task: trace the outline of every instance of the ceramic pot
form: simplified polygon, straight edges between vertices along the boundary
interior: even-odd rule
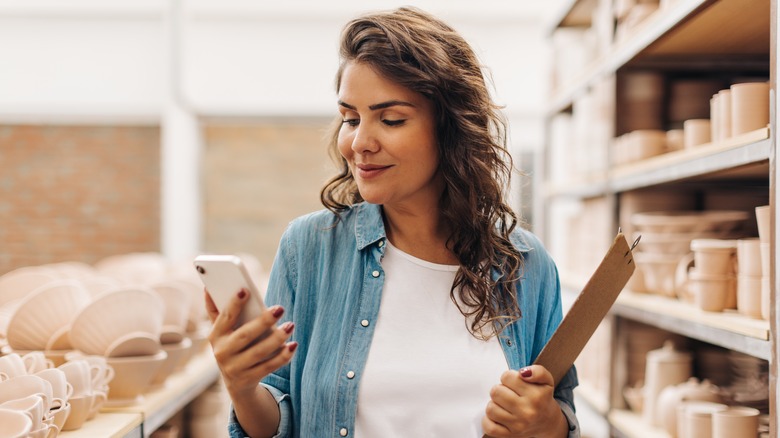
[[[704,380],[700,382],[695,378],[691,378],[684,383],[668,386],[661,391],[657,400],[659,421],[662,426],[671,436],[675,436],[677,432],[677,410],[680,403],[690,401],[722,402],[722,400],[717,387],[708,381]]]
[[[646,423],[660,427],[660,418],[657,414],[658,410],[658,396],[665,387],[685,382],[690,378],[692,373],[692,353],[685,351],[679,351],[675,349],[674,344],[667,340],[662,348],[648,352],[646,364],[644,393],[643,416]]]
[[[731,86],[731,104],[732,134],[737,135],[765,127],[769,122],[769,95],[770,88],[768,82],[757,82],[753,83],[747,83],[735,84]]]
[[[686,149],[695,147],[712,142],[711,133],[710,119],[688,119],[683,124],[683,144]]]

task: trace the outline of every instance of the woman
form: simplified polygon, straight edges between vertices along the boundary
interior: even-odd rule
[[[573,369],[559,383],[541,366],[531,364],[562,319],[557,269],[536,237],[516,227],[516,217],[502,199],[511,173],[511,160],[506,150],[504,124],[490,98],[478,61],[469,45],[449,26],[416,8],[403,8],[365,16],[349,22],[342,34],[337,82],[339,117],[330,148],[341,164],[340,173],[328,182],[320,194],[326,209],[294,220],[284,234],[272,270],[266,300],[271,306],[262,316],[234,330],[233,325],[247,294],[240,290],[225,313],[219,315],[207,295],[207,304],[214,326],[210,340],[234,408],[231,424],[231,436],[479,437],[483,433],[497,437],[558,437],[579,435],[572,394],[577,379]],[[251,341],[270,327],[274,334],[254,345]]]

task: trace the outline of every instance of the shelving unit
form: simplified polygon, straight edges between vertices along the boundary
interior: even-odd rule
[[[605,83],[618,84],[617,78],[636,72],[656,72],[666,75],[714,77],[719,72],[725,77],[769,77],[773,97],[776,91],[778,6],[776,0],[678,0],[667,2],[602,52],[553,90],[547,112],[549,137],[555,118],[574,113],[581,98]],[[772,108],[769,126],[717,142],[663,154],[619,166],[609,165],[609,146],[604,144],[589,145],[607,150],[603,172],[599,175],[585,174],[558,180],[549,176],[555,173],[551,168],[560,157],[553,154],[550,141],[544,151],[537,180],[541,185],[541,200],[535,204],[534,216],[544,240],[566,240],[554,226],[559,220],[554,205],[575,203],[587,211],[590,204],[605,208],[612,221],[593,223],[587,231],[597,235],[612,235],[621,225],[621,195],[629,193],[639,196],[651,190],[658,192],[705,191],[716,187],[765,193],[773,211],[772,217],[774,234],[776,183],[776,108]],[[610,354],[603,358],[603,366],[611,368],[609,388],[605,391],[584,380],[577,390],[578,399],[603,416],[610,425],[613,435],[621,437],[667,437],[666,433],[645,424],[640,416],[626,409],[621,392],[627,374],[618,368],[626,358],[623,344],[626,334],[617,334],[621,320],[653,327],[675,335],[769,361],[770,436],[777,436],[778,415],[777,402],[777,314],[776,240],[772,237],[771,312],[769,321],[755,319],[730,311],[717,313],[700,311],[691,304],[656,294],[624,290],[611,310],[612,341]],[[588,28],[596,23],[596,14],[604,2],[597,0],[566,0],[550,22],[549,33],[568,27]],[[587,276],[585,272],[561,267],[561,283],[568,297],[580,290]],[[616,120],[622,110],[618,93],[613,93],[614,106],[608,109]],[[615,119],[610,120],[612,138],[622,134]],[[580,248],[571,247],[580,259],[586,252]],[[699,194],[697,208],[702,208],[703,195]],[[588,248],[595,259],[599,250]]]

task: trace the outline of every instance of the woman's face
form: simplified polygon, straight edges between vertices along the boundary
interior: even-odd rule
[[[370,203],[403,208],[418,205],[437,205],[443,189],[443,181],[438,171],[439,157],[435,135],[434,111],[432,103],[422,95],[386,79],[376,73],[367,65],[359,63],[350,63],[343,69],[338,96],[338,103],[343,122],[338,135],[338,149],[347,162],[363,199]]]

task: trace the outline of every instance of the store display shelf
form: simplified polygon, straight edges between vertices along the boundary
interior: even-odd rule
[[[115,438],[141,438],[143,435],[142,430],[143,416],[139,413],[110,412],[112,413],[101,413],[91,420],[84,423],[82,427],[73,431],[62,431],[57,436],[61,438],[82,438],[92,437]]]
[[[608,414],[608,420],[613,429],[614,436],[629,438],[669,438],[669,435],[665,431],[647,424],[639,414],[626,410],[613,409]]]
[[[611,311],[618,316],[647,324],[688,337],[764,359],[769,361],[771,354],[771,342],[769,341],[770,325],[768,321],[755,319],[733,312],[706,312],[695,308],[691,305],[682,301],[653,294],[646,294],[625,290],[620,294]]]
[[[607,396],[592,385],[587,380],[581,379],[575,389],[575,396],[587,403],[592,409],[602,415],[606,415],[609,411],[609,402]]]
[[[111,416],[115,414],[134,414],[141,417],[141,436],[148,437],[170,418],[193,400],[218,379],[219,373],[216,363],[210,351],[205,351],[198,354],[191,359],[185,369],[170,376],[163,387],[146,393],[142,401],[135,405],[123,407],[108,407],[102,409],[96,420],[106,415]],[[85,427],[74,432],[67,437],[93,437]]]
[[[611,190],[617,192],[677,181],[688,178],[702,176],[724,171],[730,171],[739,167],[768,161],[771,150],[771,143],[769,139],[769,128],[761,128],[718,143],[713,143],[663,154],[637,162],[617,167],[610,171],[609,184]]]
[[[609,52],[590,66],[575,80],[554,92],[548,111],[549,116],[570,108],[576,97],[585,92],[602,78],[612,74],[626,65],[640,64],[649,59],[673,59],[677,68],[688,62],[696,62],[703,56],[737,57],[741,59],[747,55],[764,55],[768,61],[770,35],[769,0],[754,0],[754,7],[745,7],[743,0],[679,0],[670,7],[658,10],[648,17],[622,41],[615,43]]]

